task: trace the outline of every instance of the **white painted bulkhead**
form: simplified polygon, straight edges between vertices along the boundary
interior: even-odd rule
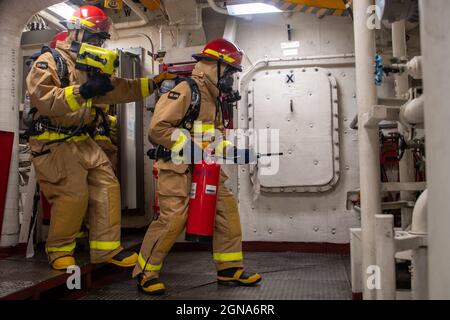
[[[282,68],[289,70],[304,66],[311,67],[319,66],[329,71],[337,82],[339,118],[339,180],[331,190],[323,193],[261,193],[255,201],[253,187],[249,174],[249,166],[226,166],[225,170],[231,178],[228,185],[238,197],[244,241],[306,242],[319,243],[349,243],[350,234],[349,229],[360,225],[359,213],[346,208],[347,192],[358,189],[359,183],[358,146],[357,131],[350,129],[349,125],[357,113],[354,63],[353,26],[350,17],[325,17],[321,20],[312,14],[295,13],[290,16],[283,14],[272,14],[261,16],[253,16],[251,20],[237,19],[236,42],[245,52],[244,71],[239,77],[241,81],[254,64],[261,60],[279,58],[293,60],[283,64]],[[165,34],[164,42],[167,50],[165,62],[189,61],[191,54],[199,52],[202,48],[202,31],[192,31],[188,48],[178,48],[170,35]],[[111,48],[124,48],[141,46],[150,51],[149,42],[140,36],[134,37],[130,36],[137,30],[119,31],[119,35],[126,34],[126,38],[112,41],[107,45]],[[226,18],[207,9],[204,9],[207,33],[221,37]],[[292,42],[299,41],[298,55],[284,56],[281,44],[287,42],[287,24],[292,25]],[[249,120],[242,117],[247,102],[245,92],[240,90],[244,98],[239,104],[239,110],[235,116],[240,128],[246,128]],[[145,171],[146,193],[152,189],[151,163],[146,160]],[[138,31],[148,34],[155,41],[154,45],[158,47],[157,28],[149,26]],[[150,147],[145,135],[152,115],[144,109],[144,119],[145,151]],[[146,196],[147,209],[151,208],[152,196]],[[210,25],[212,30],[207,30],[209,21],[213,21],[215,17],[220,21]],[[322,60],[321,56],[343,56],[347,56]],[[145,65],[146,72],[151,72],[151,66],[148,60]],[[306,61],[294,61],[302,56]],[[319,57],[312,60],[307,57]],[[303,160],[298,158],[300,166]],[[179,241],[185,238],[181,235]]]
[[[347,192],[359,188],[357,131],[348,128],[356,113],[356,101],[354,67],[351,56],[347,58],[335,58],[327,59],[325,68],[330,71],[337,82],[339,103],[339,132],[340,166],[339,181],[333,189],[324,193],[273,193],[269,194],[263,193],[254,201],[253,192],[253,185],[250,180],[248,166],[240,166],[238,170],[232,166],[225,168],[231,178],[229,185],[235,192],[239,201],[244,241],[269,241],[349,243],[349,228],[359,226],[359,213],[345,209]],[[262,59],[307,57],[316,56],[352,54],[354,50],[353,45],[353,22],[347,17],[327,17],[319,19],[313,15],[297,13],[289,17],[283,14],[274,14],[263,16],[254,16],[251,20],[237,19],[236,43],[246,52],[244,72],[240,76],[241,80],[252,64]],[[191,44],[196,45],[185,48],[167,48],[166,62],[190,61],[190,55],[201,50],[202,46],[196,39],[197,35],[193,31]],[[284,56],[281,44],[287,42],[287,23],[293,28],[292,41],[299,41],[298,55]],[[132,38],[128,35],[126,39],[111,42],[108,46],[120,48],[143,46],[147,49],[149,44],[141,37]],[[245,93],[236,117],[239,121],[239,127],[246,128],[248,119],[242,119],[242,112],[246,107]],[[151,166],[147,161],[146,166],[146,186],[152,185]],[[318,59],[304,62],[310,67],[323,66],[324,60]],[[292,61],[285,63],[283,68],[297,68],[305,63]],[[150,114],[144,110],[144,126],[148,126]],[[214,32],[220,37],[221,24],[212,26]],[[148,26],[149,35],[157,35],[157,29]],[[168,35],[164,43],[169,46],[172,39]],[[211,13],[218,18],[224,20],[220,15]],[[146,70],[151,67],[146,62]],[[303,159],[298,159],[300,166]],[[145,198],[151,201],[151,196]],[[131,30],[126,31],[131,34]]]
[[[277,74],[278,70],[287,71],[318,67],[323,68],[336,80],[338,94],[339,132],[339,180],[331,190],[324,192],[300,193],[261,193],[255,201],[253,186],[250,179],[248,166],[241,166],[238,171],[237,187],[243,232],[245,241],[275,241],[329,243],[348,243],[350,235],[349,229],[360,224],[358,213],[346,209],[347,192],[359,188],[358,146],[357,131],[350,129],[349,126],[357,112],[356,101],[354,59],[350,56],[354,52],[353,27],[351,19],[347,17],[327,17],[320,19],[313,15],[297,13],[288,18],[282,14],[274,14],[269,17],[254,16],[252,21],[238,20],[236,43],[243,48],[252,63],[266,59],[293,59],[292,62],[275,63],[261,69],[253,78],[265,77],[267,72]],[[238,115],[239,127],[247,127],[249,121],[246,111],[249,102],[243,88],[248,88],[252,77],[246,80],[244,75],[241,90],[244,99],[240,102]],[[287,42],[287,23],[292,27],[292,41],[299,41],[298,54],[291,56],[283,56],[282,43]],[[288,108],[283,102],[273,101],[275,118],[282,108]],[[335,56],[349,54],[349,58],[340,58],[321,59],[321,56]],[[298,166],[305,166],[304,159],[298,157]],[[321,93],[319,88],[308,93],[312,95]],[[247,63],[244,73],[251,68]],[[311,111],[316,106],[310,104]],[[287,128],[280,127],[280,136],[282,130]],[[317,57],[310,61],[308,57]],[[303,153],[298,149],[297,155]],[[302,144],[295,147],[301,149]],[[302,60],[296,61],[300,56]]]

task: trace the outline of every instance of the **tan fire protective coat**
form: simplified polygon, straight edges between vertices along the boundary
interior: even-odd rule
[[[171,161],[164,162],[160,159],[157,163],[158,169],[158,183],[157,188],[160,210],[160,217],[151,223],[144,239],[133,275],[136,276],[145,270],[145,277],[149,279],[158,277],[165,257],[183,230],[186,224],[191,184],[191,166],[186,164],[175,164]],[[237,204],[233,194],[223,185],[227,178],[222,170],[219,188],[213,245],[213,257],[217,270],[243,266],[240,219]],[[162,96],[156,106],[155,112],[149,128],[149,139],[153,142],[161,145],[169,149],[173,146],[172,133],[176,130],[187,111],[191,101],[191,90],[187,82],[182,82],[169,93]],[[218,95],[218,90],[215,84],[217,80],[217,64],[213,62],[202,61],[196,64],[192,77],[198,85],[201,95],[201,103],[200,114],[196,121],[202,121],[202,124],[215,124],[215,128],[223,128],[220,119],[216,119],[216,106],[215,102]]]
[[[50,262],[62,256],[72,255],[76,245],[75,238],[81,227],[84,217],[88,214],[91,262],[96,263],[106,262],[122,250],[120,239],[121,211],[119,183],[107,157],[97,144],[86,134],[72,137],[66,141],[49,145],[45,143],[66,137],[62,133],[46,131],[42,134],[30,138],[30,147],[35,154],[33,161],[41,189],[52,206],[52,215],[46,249]],[[27,87],[32,105],[38,109],[38,114],[49,118],[54,126],[68,127],[91,124],[95,117],[95,110],[93,106],[105,106],[110,104],[125,103],[143,99],[150,94],[149,79],[127,80],[129,79],[112,78],[112,83],[115,89],[104,96],[98,97],[85,101],[79,93],[79,86],[89,79],[86,73],[75,68],[76,55],[69,51],[69,43],[57,42],[57,49],[66,61],[70,80],[69,87],[62,88],[56,69],[56,64],[50,52],[41,55],[33,65],[27,79]]]

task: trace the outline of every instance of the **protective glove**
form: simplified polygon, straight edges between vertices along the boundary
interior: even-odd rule
[[[162,82],[166,80],[173,80],[177,78],[177,75],[175,74],[170,73],[166,72],[163,72],[153,78],[153,81],[155,85],[159,88]]]
[[[169,150],[160,145],[157,145],[156,148],[155,148],[148,150],[147,154],[150,159],[153,160],[160,160],[167,161],[171,160],[171,158],[172,152]]]
[[[96,73],[90,77],[85,83],[80,86],[79,90],[81,95],[85,100],[90,99],[97,96],[103,96],[110,91],[112,91],[114,88],[108,75],[103,74]]]
[[[257,159],[257,156],[253,149],[239,149],[234,146],[233,147],[227,148],[226,153],[225,152],[226,159],[233,159],[234,164],[242,165],[246,164],[255,163]]]
[[[108,115],[107,117],[109,122],[110,130],[110,134],[112,139],[117,141],[118,135],[117,121],[117,117],[115,116]]]

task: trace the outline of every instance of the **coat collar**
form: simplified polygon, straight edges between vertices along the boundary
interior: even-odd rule
[[[217,81],[217,66],[215,63],[200,61],[196,65],[192,73],[194,79],[199,81],[204,84],[208,91],[215,100],[219,96],[219,90],[216,85]]]

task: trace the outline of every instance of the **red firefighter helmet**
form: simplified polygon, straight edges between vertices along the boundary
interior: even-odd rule
[[[50,43],[50,47],[54,49],[55,47],[56,49],[56,42],[59,41],[64,41],[66,39],[67,35],[67,31],[63,31],[55,35],[52,39]]]
[[[71,18],[67,21],[65,23],[68,29],[71,30],[83,29],[88,31],[92,33],[100,34],[105,38],[110,38],[109,30],[112,24],[111,20],[105,12],[96,6],[92,6],[88,5],[79,7],[79,9],[75,11]]]
[[[243,53],[241,49],[231,42],[227,40],[223,39],[216,39],[209,42],[205,47],[202,52],[198,54],[194,54],[192,57],[198,61],[203,59],[217,61],[228,65],[242,72],[242,61]]]

